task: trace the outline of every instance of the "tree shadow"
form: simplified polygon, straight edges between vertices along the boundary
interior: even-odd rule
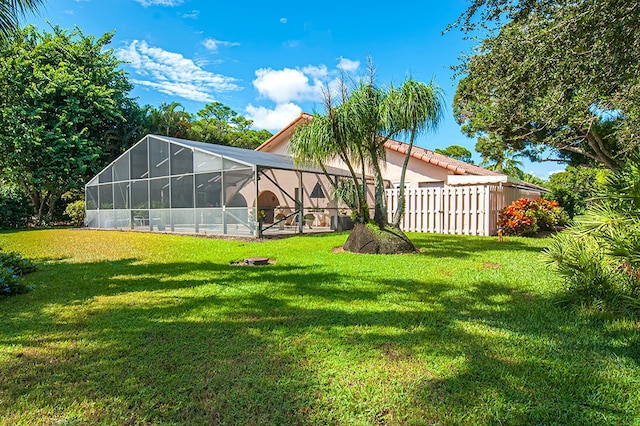
[[[139,263],[136,258],[75,264],[59,263],[46,264],[38,274],[42,277],[65,277],[69,285],[41,283],[42,294],[26,294],[20,303],[4,303],[0,339],[4,346],[22,348],[3,357],[0,366],[0,411],[10,423],[29,413],[78,411],[78,422],[221,424],[418,423],[596,424],[601,423],[631,424],[633,413],[625,404],[639,395],[625,375],[603,375],[602,367],[614,357],[624,359],[630,371],[638,372],[638,330],[613,329],[580,319],[544,298],[498,282],[480,281],[461,292],[460,286],[434,279],[412,280],[373,278],[375,286],[359,286],[358,281],[371,279],[370,275],[342,275],[310,266],[272,265],[264,267],[240,267],[210,262]],[[25,400],[29,408],[12,403]],[[74,421],[67,416],[53,421]],[[364,368],[366,378],[356,376]]]

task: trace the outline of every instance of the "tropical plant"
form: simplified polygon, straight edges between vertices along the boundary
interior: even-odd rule
[[[355,222],[365,224],[370,220],[369,209],[366,197],[367,175],[372,172],[375,186],[374,221],[378,229],[384,229],[388,224],[385,202],[385,189],[380,164],[385,158],[385,143],[392,137],[403,134],[409,137],[409,149],[413,146],[416,137],[421,131],[435,129],[442,115],[442,94],[440,89],[432,83],[427,84],[408,79],[399,87],[382,88],[376,85],[373,66],[370,62],[368,77],[359,82],[353,90],[349,91],[344,80],[341,85],[337,101],[330,91],[325,92],[325,114],[315,114],[313,119],[298,128],[291,141],[290,148],[297,162],[323,167],[330,160],[340,160],[345,164],[351,176],[350,183],[340,182],[336,188],[336,193],[346,195],[343,199],[353,210],[352,216]],[[407,150],[400,181],[404,181],[411,149]],[[403,206],[398,206],[401,213]]]
[[[501,143],[501,137],[496,137],[480,136],[476,144],[476,150],[481,154],[482,158],[480,165],[490,170],[496,171],[517,178],[523,178],[525,174],[522,168],[524,163],[518,159],[523,156],[510,148],[505,149]]]
[[[439,148],[435,148],[435,152],[466,163],[473,164],[472,156],[472,152],[466,148],[462,146],[458,145],[451,145],[443,149]]]
[[[19,19],[27,14],[36,12],[38,8],[44,4],[45,0],[0,0],[0,43],[6,42],[6,40],[19,31]]]
[[[393,226],[398,227],[404,214],[405,206],[405,181],[408,164],[416,137],[421,133],[428,130],[435,130],[443,117],[444,96],[441,89],[432,82],[428,84],[408,79],[397,89],[392,86],[388,94],[387,101],[382,104],[382,114],[385,127],[391,136],[397,133],[406,135],[409,140],[409,146],[403,162],[400,181],[398,205],[392,221]]]
[[[580,166],[574,166],[568,165],[564,171],[552,174],[548,182],[544,185],[552,191],[544,197],[558,201],[570,218],[583,214],[587,206],[587,201],[596,196],[599,192],[609,171],[603,168]]]
[[[564,278],[569,288],[582,300],[586,297],[596,300],[610,302],[618,306],[625,305],[640,308],[640,151],[628,161],[626,167],[608,175],[603,188],[599,195],[593,199],[585,214],[568,230],[556,237],[546,252],[546,256],[549,261]]]
[[[540,231],[545,231],[554,230],[556,226],[566,224],[565,214],[556,201],[539,198],[532,200],[524,197],[513,202],[508,206],[502,209],[499,213],[498,227],[507,235],[511,235],[528,236],[533,235]]]
[[[157,109],[151,106],[147,107],[147,126],[145,133],[155,134],[173,137],[185,138],[191,127],[191,120],[192,116],[185,109],[183,105],[178,102],[162,103]]]
[[[251,128],[253,121],[242,116],[228,106],[218,102],[213,102],[208,104],[196,114],[196,119],[192,119],[190,123],[190,128],[185,137],[189,139],[205,142],[232,146],[249,149],[254,149],[268,139],[272,134],[266,130],[256,130]]]

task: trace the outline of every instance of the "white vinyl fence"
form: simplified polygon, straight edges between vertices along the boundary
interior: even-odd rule
[[[488,236],[497,234],[498,211],[518,198],[534,198],[541,195],[537,192],[512,187],[488,185],[469,185],[467,186],[449,186],[441,188],[421,188],[405,190],[405,212],[400,227],[407,232],[426,232],[446,234],[459,234]],[[388,218],[392,218],[399,201],[399,189],[387,189],[387,200]]]

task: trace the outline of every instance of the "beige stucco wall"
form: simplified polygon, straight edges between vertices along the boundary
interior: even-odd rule
[[[453,173],[443,168],[416,159],[411,157],[405,179],[407,185],[411,188],[418,188],[421,183],[440,183],[445,184],[447,180],[447,176]],[[386,165],[382,169],[383,178],[392,185],[399,182],[405,155],[395,151],[387,150]],[[283,155],[290,155],[288,148],[289,144],[289,139],[283,139],[284,140],[268,147],[267,151],[271,153]],[[335,160],[327,163],[328,166],[335,167],[343,170],[347,170],[346,164],[339,160]]]
[[[278,144],[275,144],[269,147],[266,151],[275,154],[290,156],[289,149],[288,151],[289,141],[287,140],[284,142],[282,142]]]
[[[418,160],[414,158],[410,158],[406,174],[405,183],[411,188],[418,188],[420,183],[424,183],[439,182],[446,183],[447,177],[451,172],[441,167]],[[386,165],[382,170],[383,175],[386,180],[390,181],[392,185],[400,182],[401,173],[405,155],[395,151],[387,150]]]

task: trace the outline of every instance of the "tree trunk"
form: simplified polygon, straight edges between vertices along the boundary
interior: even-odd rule
[[[415,130],[411,135],[409,147],[404,160],[402,169],[400,182],[399,195],[398,206],[394,215],[392,225],[397,228],[398,228],[403,215],[404,215],[405,205],[405,187],[406,173],[412,150],[414,144]]]
[[[375,197],[374,220],[377,225],[382,229],[387,225],[386,203],[385,196],[384,182],[380,168],[379,159],[375,150],[371,150],[372,160],[374,170],[375,190]]]

